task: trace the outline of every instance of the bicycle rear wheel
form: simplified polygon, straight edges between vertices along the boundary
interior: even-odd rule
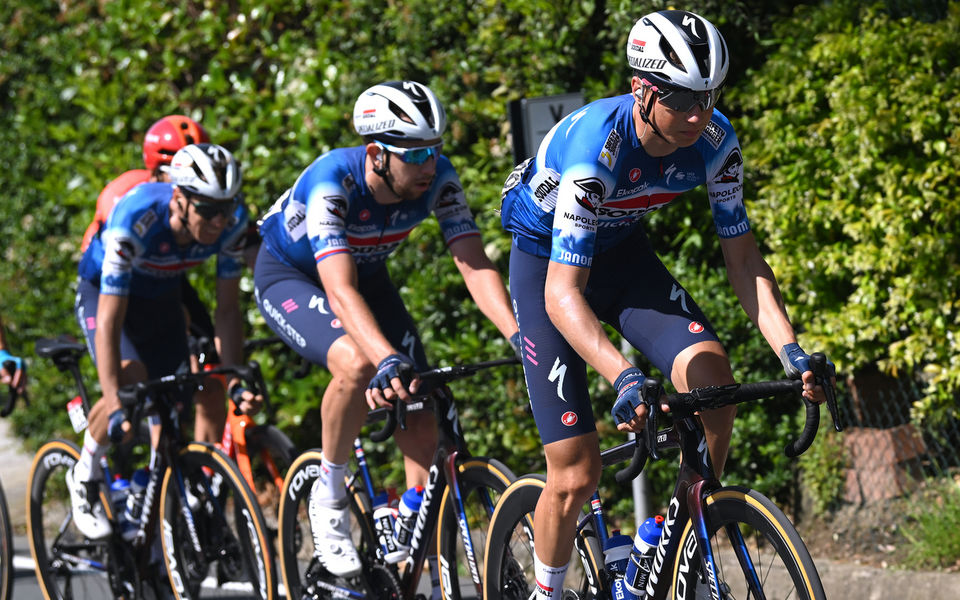
[[[457,476],[468,529],[465,533],[469,536],[472,547],[471,552],[479,570],[476,574],[477,578],[483,577],[483,555],[489,523],[499,497],[516,478],[508,468],[497,460],[486,458],[471,458],[459,464]],[[447,486],[442,495],[437,536],[437,550],[443,596],[446,600],[460,600],[464,595],[471,597],[475,596],[473,576],[469,569],[459,518],[455,511],[454,490]],[[462,583],[470,588],[466,594],[461,589]]]
[[[30,485],[27,510],[28,539],[39,585],[46,599],[117,598],[141,598],[139,579],[131,554],[112,551],[113,538],[91,542],[83,536],[73,523],[70,499],[65,480],[65,473],[75,465],[80,455],[78,447],[70,441],[56,440],[43,445],[36,454],[32,463],[29,478]],[[105,495],[101,493],[101,501],[110,510]]]
[[[263,600],[278,598],[275,569],[270,550],[269,538],[260,508],[238,469],[225,454],[210,444],[195,442],[182,449],[176,460],[176,465],[168,468],[163,477],[160,503],[163,557],[175,596],[180,600],[225,596]],[[188,520],[194,524],[192,532]]]
[[[308,514],[309,497],[314,482],[320,473],[322,453],[318,448],[305,452],[296,458],[288,469],[279,508],[279,561],[287,598],[330,598],[341,597],[334,587],[344,586],[347,582],[328,573],[315,556],[312,531]],[[376,558],[378,543],[374,529],[370,505],[362,488],[352,487],[347,491],[353,518],[351,525],[352,538],[362,560],[367,564],[372,564]],[[395,568],[378,570],[378,576],[386,578],[385,588],[392,589],[397,588]],[[350,589],[363,589],[363,581],[350,581]],[[375,585],[382,583],[378,580]]]
[[[707,496],[705,514],[717,576],[728,597],[740,599],[747,598],[823,600],[825,596],[815,565],[796,529],[779,508],[757,491],[741,487],[724,487]],[[674,583],[671,599],[710,597],[709,585],[704,574],[692,524],[688,521],[684,529],[672,579]]]
[[[13,577],[13,547],[11,526],[8,507],[2,485],[0,485],[0,600],[10,600],[12,591]]]
[[[535,591],[534,564],[534,537],[533,518],[536,505],[545,483],[543,475],[527,475],[517,479],[502,494],[492,517],[485,547],[484,583],[484,600],[528,600]],[[588,600],[596,597],[606,585],[601,576],[604,564],[602,550],[592,525],[588,521],[575,537],[575,547],[569,560],[562,598],[573,600]],[[582,513],[578,522],[583,522],[585,517]]]

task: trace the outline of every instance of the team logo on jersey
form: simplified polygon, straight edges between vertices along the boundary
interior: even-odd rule
[[[352,194],[356,186],[355,180],[352,174],[349,173],[342,179],[341,184],[342,186],[348,194]]]
[[[569,427],[574,425],[578,422],[578,418],[577,414],[571,411],[566,411],[561,417],[561,421],[564,425]]]
[[[718,149],[725,137],[726,133],[722,127],[713,121],[710,121],[705,128],[701,136],[702,137],[707,140],[714,149]]]
[[[340,219],[344,219],[347,209],[346,199],[342,196],[338,195],[334,195],[330,196],[325,196],[323,199],[329,203],[327,209],[329,213]]]
[[[138,236],[143,237],[149,229],[157,220],[157,214],[152,210],[147,210],[137,221],[133,226],[133,229]]]
[[[361,210],[359,214],[359,218],[362,222],[363,221],[369,220],[371,216],[371,212],[367,209],[366,209]]]
[[[634,168],[630,170],[628,176],[629,180],[634,183],[639,179],[642,174],[640,168]]]
[[[437,203],[435,208],[438,219],[445,219],[457,211],[458,207],[462,205],[463,193],[462,188],[453,182],[446,182],[439,193]]]
[[[612,170],[617,160],[622,140],[620,135],[615,129],[610,131],[598,158],[598,161],[603,164],[610,170]]]
[[[291,200],[283,210],[284,225],[287,232],[293,242],[296,242],[306,234],[305,213],[305,204]]]
[[[739,148],[735,147],[727,156],[722,166],[715,177],[714,182],[726,184],[731,183],[738,183],[740,180],[743,162],[742,156],[740,152]]]
[[[702,333],[705,329],[702,323],[696,321],[692,321],[688,326],[688,330],[690,333],[697,334]]]
[[[605,187],[602,181],[597,178],[590,177],[582,179],[575,180],[574,183],[583,193],[575,194],[575,199],[578,204],[587,210],[592,214],[596,215],[598,207],[601,201],[605,196]]]

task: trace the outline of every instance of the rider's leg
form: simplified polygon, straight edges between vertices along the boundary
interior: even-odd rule
[[[698,387],[726,385],[734,382],[729,360],[721,344],[712,340],[697,343],[688,347],[679,353],[673,363],[671,379],[678,391],[685,392]],[[736,405],[701,412],[701,417],[715,473],[720,477],[728,454],[734,419],[736,412]]]
[[[429,410],[407,415],[406,430],[397,429],[394,437],[404,457],[407,488],[426,484],[429,470],[438,442],[435,416]]]
[[[566,566],[571,556],[579,513],[596,488],[600,478],[601,464],[597,432],[592,432],[549,443],[544,446],[547,467],[546,484],[539,498],[534,515],[534,530],[536,534],[535,554],[539,565],[538,584],[548,588],[561,589]],[[545,576],[549,578],[545,581],[540,580]]]

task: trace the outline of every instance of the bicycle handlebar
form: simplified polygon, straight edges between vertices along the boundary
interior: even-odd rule
[[[406,430],[406,413],[427,408],[427,403],[422,401],[429,395],[419,395],[414,397],[419,404],[415,407],[413,402],[393,402],[392,406],[375,409],[369,413],[367,423],[375,422],[381,419],[387,420],[382,428],[369,434],[371,440],[378,443],[384,441],[393,435],[398,424],[402,430]],[[520,360],[515,356],[507,358],[498,359],[463,365],[454,365],[432,369],[417,374],[415,378],[425,382],[444,384],[470,376],[485,369],[514,364],[520,364]]]
[[[118,396],[124,408],[128,409],[136,406],[151,394],[181,391],[185,386],[198,384],[207,376],[220,374],[234,375],[242,379],[249,389],[255,393],[266,394],[259,363],[251,361],[246,365],[219,366],[206,371],[175,374],[123,386],[118,391]]]
[[[693,416],[696,412],[744,402],[759,400],[783,395],[788,393],[800,396],[804,403],[805,411],[805,423],[799,436],[784,447],[784,453],[792,459],[806,451],[815,439],[819,427],[820,417],[819,406],[802,396],[803,382],[798,379],[791,379],[698,388],[684,393],[677,393],[661,398],[662,389],[658,381],[648,378],[644,383],[643,397],[649,411],[643,435],[638,435],[635,443],[622,445],[605,452],[603,456],[625,460],[629,455],[624,448],[634,446],[630,464],[616,473],[615,478],[618,483],[626,483],[633,480],[642,471],[648,457],[657,460],[661,457],[657,447],[657,415],[660,411],[659,404],[667,404],[673,417],[677,419]],[[836,400],[836,391],[832,380],[834,376],[823,353],[815,353],[810,356],[810,364],[817,384],[823,388],[826,400],[836,431],[842,431],[843,427]]]

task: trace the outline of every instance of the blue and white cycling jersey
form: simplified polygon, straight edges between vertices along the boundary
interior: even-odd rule
[[[243,266],[243,242],[247,227],[248,215],[246,206],[240,202],[217,242],[208,245],[193,243],[183,247],[177,245],[170,227],[170,202],[175,188],[171,183],[142,183],[129,191],[112,209],[101,234],[95,237],[81,258],[78,276],[95,283],[99,282],[100,294],[156,297],[180,287],[180,274],[189,268],[201,264],[212,255],[217,254],[217,277],[221,279],[239,279]]]
[[[321,156],[302,172],[292,188],[284,193],[260,222],[260,232],[265,246],[277,259],[314,279],[318,279],[317,264],[333,254],[349,253],[354,257],[360,278],[375,271],[420,222],[433,212],[437,218],[447,245],[468,236],[480,235],[468,206],[457,173],[448,159],[442,155],[437,159],[436,176],[430,188],[419,198],[388,205],[378,204],[367,186],[364,176],[365,146],[331,150]]]
[[[544,138],[536,155],[514,171],[505,183],[501,217],[504,228],[511,232],[518,248],[536,256],[547,257],[558,263],[589,267],[595,255],[604,252],[626,238],[638,225],[642,216],[667,204],[682,192],[706,184],[717,233],[722,239],[744,235],[750,228],[742,197],[742,156],[735,133],[727,118],[715,109],[711,121],[695,144],[662,157],[652,157],[646,153],[635,133],[633,114],[634,99],[631,93],[593,102],[560,120]]]

